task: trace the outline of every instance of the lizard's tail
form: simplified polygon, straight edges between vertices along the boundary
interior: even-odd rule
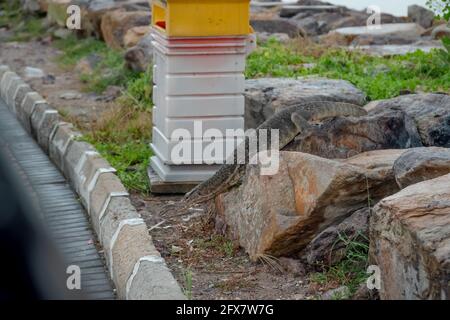
[[[312,102],[308,103],[306,108],[302,108],[308,113],[308,120],[316,121],[323,120],[327,118],[342,116],[351,116],[358,117],[362,116],[367,115],[367,111],[360,106],[348,103],[328,101],[319,101],[317,102]]]

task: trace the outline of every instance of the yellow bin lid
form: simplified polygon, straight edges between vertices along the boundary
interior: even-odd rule
[[[253,32],[249,24],[250,14],[250,0],[151,0],[152,12],[152,26],[158,29],[169,37],[207,37],[216,36],[247,35]]]

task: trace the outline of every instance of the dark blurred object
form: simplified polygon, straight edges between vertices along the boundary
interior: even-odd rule
[[[7,145],[0,143],[0,259],[0,300],[14,300],[19,299],[23,300],[44,299],[73,299],[80,298],[66,288],[66,280],[68,276],[65,272],[65,266],[61,257],[48,236],[43,225],[38,211],[32,204],[29,197],[29,190],[22,185],[18,174],[10,164]]]

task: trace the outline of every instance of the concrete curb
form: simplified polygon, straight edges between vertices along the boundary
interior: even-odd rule
[[[164,260],[154,246],[145,223],[133,206],[126,190],[110,165],[89,143],[77,140],[82,136],[70,123],[62,122],[57,110],[51,108],[39,94],[35,92],[15,73],[6,66],[0,64],[0,95],[28,132],[33,135],[39,144],[66,177],[76,192],[89,215],[94,229],[105,252],[106,262],[120,299],[173,300],[181,300],[186,299]]]

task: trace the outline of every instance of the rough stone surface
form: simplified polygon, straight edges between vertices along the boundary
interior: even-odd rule
[[[94,152],[95,148],[87,142],[81,141],[73,141],[69,146],[64,159],[64,173],[70,182],[72,186],[77,193],[80,193],[80,188],[82,183],[80,174],[76,171],[81,169],[80,165],[80,161],[82,161],[83,157],[87,158],[86,152]]]
[[[132,11],[128,12],[122,9],[108,12],[103,15],[101,22],[101,28],[102,36],[106,44],[112,48],[119,49],[124,47],[124,37],[126,32],[130,29],[137,26],[148,26],[151,20],[151,16],[149,12],[141,11]]]
[[[450,28],[448,25],[444,24],[442,24],[433,29],[431,36],[434,39],[441,39],[445,37],[450,37]]]
[[[271,34],[278,33],[284,33],[289,35],[289,37],[293,38],[301,36],[304,36],[304,31],[289,19],[262,19],[260,20],[251,20],[250,23],[255,32],[263,32]]]
[[[379,56],[383,57],[390,56],[404,55],[415,52],[419,50],[423,52],[428,53],[435,49],[442,49],[444,48],[441,41],[431,40],[423,41],[425,40],[421,40],[411,44],[401,45],[390,44],[384,45],[361,45],[350,47],[351,50],[360,50],[369,55],[375,56]]]
[[[88,191],[89,191],[89,187],[91,183],[95,177],[98,170],[104,168],[112,168],[108,162],[98,154],[88,156],[82,167],[80,171],[80,190],[79,194],[82,202],[86,209],[90,203],[89,199],[90,195]]]
[[[430,10],[418,5],[410,5],[412,6],[408,6],[408,16],[411,20],[424,28],[429,28],[433,25],[434,17],[435,17],[434,13]]]
[[[159,254],[153,246],[151,239],[148,233],[146,224],[142,221],[142,223],[134,225],[124,225],[121,229],[111,249],[111,259],[108,263],[112,264],[112,277],[116,285],[118,297],[122,299],[126,299],[126,289],[127,281],[132,273],[135,265],[141,257],[150,255],[153,256],[159,256]]]
[[[7,105],[11,112],[15,113],[15,109],[14,100],[15,93],[19,86],[24,85],[26,84],[21,80],[21,78],[17,76],[18,77],[12,77],[9,82],[7,86],[5,88],[5,94],[4,99]]]
[[[142,38],[147,34],[150,32],[150,26],[138,26],[130,29],[126,31],[126,32],[123,39],[123,45],[127,48],[133,47],[133,46],[137,45]]]
[[[357,210],[367,206],[369,196],[374,202],[399,190],[391,170],[384,170],[376,166],[371,170],[348,164],[343,161],[330,160],[303,153],[281,151],[279,171],[273,176],[260,176],[260,167],[250,164],[240,186],[216,198],[216,229],[227,232],[247,251],[252,259],[257,259],[260,254],[270,254],[276,256],[289,255],[304,249],[312,239],[328,227],[341,221]]]
[[[127,193],[127,191],[122,184],[119,178],[115,174],[111,173],[104,173],[99,176],[96,184],[90,195],[90,199],[89,212],[94,229],[100,235],[100,215],[102,214],[102,210],[107,200],[109,195],[113,192]]]
[[[346,102],[360,105],[364,105],[366,97],[363,92],[358,89],[348,82],[343,80],[333,80],[322,78],[310,77],[296,79],[282,78],[264,78],[247,80],[245,94],[246,103],[245,110],[245,124],[246,128],[255,128],[274,114],[277,109],[293,104],[311,101],[333,101]]]
[[[349,239],[355,239],[361,242],[365,242],[368,237],[368,222],[370,214],[369,201],[368,198],[366,207],[358,210],[343,221],[326,229],[316,236],[308,245],[302,254],[311,266],[327,264],[328,265],[339,262],[345,253],[345,246],[343,242],[338,240],[342,237]],[[348,159],[342,161],[347,164],[353,165],[365,170],[376,172],[380,176],[384,176],[389,183],[393,183],[394,173],[393,168],[395,163],[405,152],[405,150],[377,150],[363,153]],[[374,205],[371,200],[370,206]]]
[[[337,300],[348,299],[350,296],[350,291],[348,287],[346,286],[342,286],[337,288],[326,291],[325,293],[321,295],[321,300]]]
[[[290,19],[296,24],[296,25],[305,31],[308,36],[314,36],[326,34],[332,30],[340,28],[349,27],[363,26],[367,25],[368,18],[371,14],[364,11],[353,10],[343,7],[339,7],[334,10],[326,10],[314,12],[308,11],[304,11],[299,13]],[[389,14],[383,13],[381,15],[381,23],[383,24],[400,23],[405,22],[405,18],[397,17]],[[330,5],[326,3],[315,4],[318,5]]]
[[[371,217],[370,226],[370,263],[377,265],[380,269],[381,280],[380,299],[429,299],[433,300],[438,299],[446,300],[450,299],[450,174],[441,177],[412,185],[393,195],[384,199],[375,207]]]
[[[120,221],[128,219],[134,219],[141,218],[132,204],[129,198],[124,196],[118,197],[112,197],[107,207],[104,215],[100,222],[100,229],[101,231],[98,235],[101,242],[105,250],[109,250],[111,246],[111,240],[119,225]]]
[[[284,5],[281,9],[279,15],[283,18],[290,18],[300,13],[304,13],[308,12],[312,14],[314,13],[335,12],[340,11],[341,8],[337,6],[329,5],[323,5],[322,3],[315,5],[308,4],[306,5],[302,3],[299,4],[301,5],[289,5],[291,6]]]
[[[0,97],[6,101],[7,103],[7,88],[8,90],[10,84],[13,79],[20,79],[15,72],[9,71],[5,71],[0,81]]]
[[[134,277],[130,285],[128,294],[127,295],[127,299],[134,300],[184,300],[186,299],[182,292],[180,287],[176,281],[165,263],[164,259],[158,256],[153,256],[141,262],[137,273]]]
[[[64,157],[68,148],[70,143],[77,137],[81,136],[80,132],[75,131],[72,124],[60,122],[54,134],[49,143],[49,155],[53,162],[57,165],[60,170],[64,172]]]
[[[32,133],[31,124],[32,114],[36,107],[42,104],[46,104],[45,99],[36,92],[31,92],[26,94],[22,103],[20,107],[16,111],[17,117],[21,122],[23,126],[27,131],[27,132]]]
[[[410,185],[427,180],[433,179],[450,173],[450,149],[435,147],[429,147],[427,148],[417,148],[408,150],[397,159],[394,165],[394,171],[397,182],[400,188],[404,188]]]
[[[31,131],[33,135],[36,139],[38,143],[45,152],[49,152],[50,136],[55,126],[60,120],[58,112],[45,103],[38,103],[35,107],[33,114],[31,116]]]
[[[15,94],[13,104],[14,102],[14,109],[17,116],[18,110],[22,104],[22,103],[24,99],[27,94],[33,91],[29,85],[25,85],[18,88]]]
[[[304,152],[327,158],[347,158],[366,151],[388,149],[402,149],[422,146],[421,139],[414,122],[412,118],[402,111],[396,111],[388,114],[379,114],[360,117],[339,117],[326,120],[301,134],[294,139],[291,143],[286,146],[284,150]]]
[[[431,146],[450,147],[450,96],[443,94],[413,94],[409,95],[405,95],[392,99],[379,101],[375,107],[370,111],[369,115],[378,115],[383,114],[387,117],[400,110],[406,113],[413,119],[417,126],[422,142],[424,146]]]
[[[370,29],[365,26],[340,28],[333,31],[330,33],[345,37],[348,41],[348,45],[370,45],[393,44],[406,44],[413,43],[419,40],[422,34],[425,30],[420,26],[414,23],[397,23],[393,24],[382,24],[382,27],[378,29]]]
[[[326,229],[316,236],[304,250],[304,254],[309,264],[313,266],[332,265],[338,263],[345,256],[346,250],[346,244],[342,239],[364,242],[368,237],[368,228],[370,209],[367,207],[357,211],[340,223]]]
[[[0,80],[1,80],[3,76],[6,72],[10,72],[10,70],[8,66],[6,65],[0,65]]]
[[[152,63],[153,57],[153,47],[151,42],[152,40],[150,35],[146,35],[139,41],[137,45],[127,50],[124,57],[125,59],[127,68],[137,72],[145,72]]]

